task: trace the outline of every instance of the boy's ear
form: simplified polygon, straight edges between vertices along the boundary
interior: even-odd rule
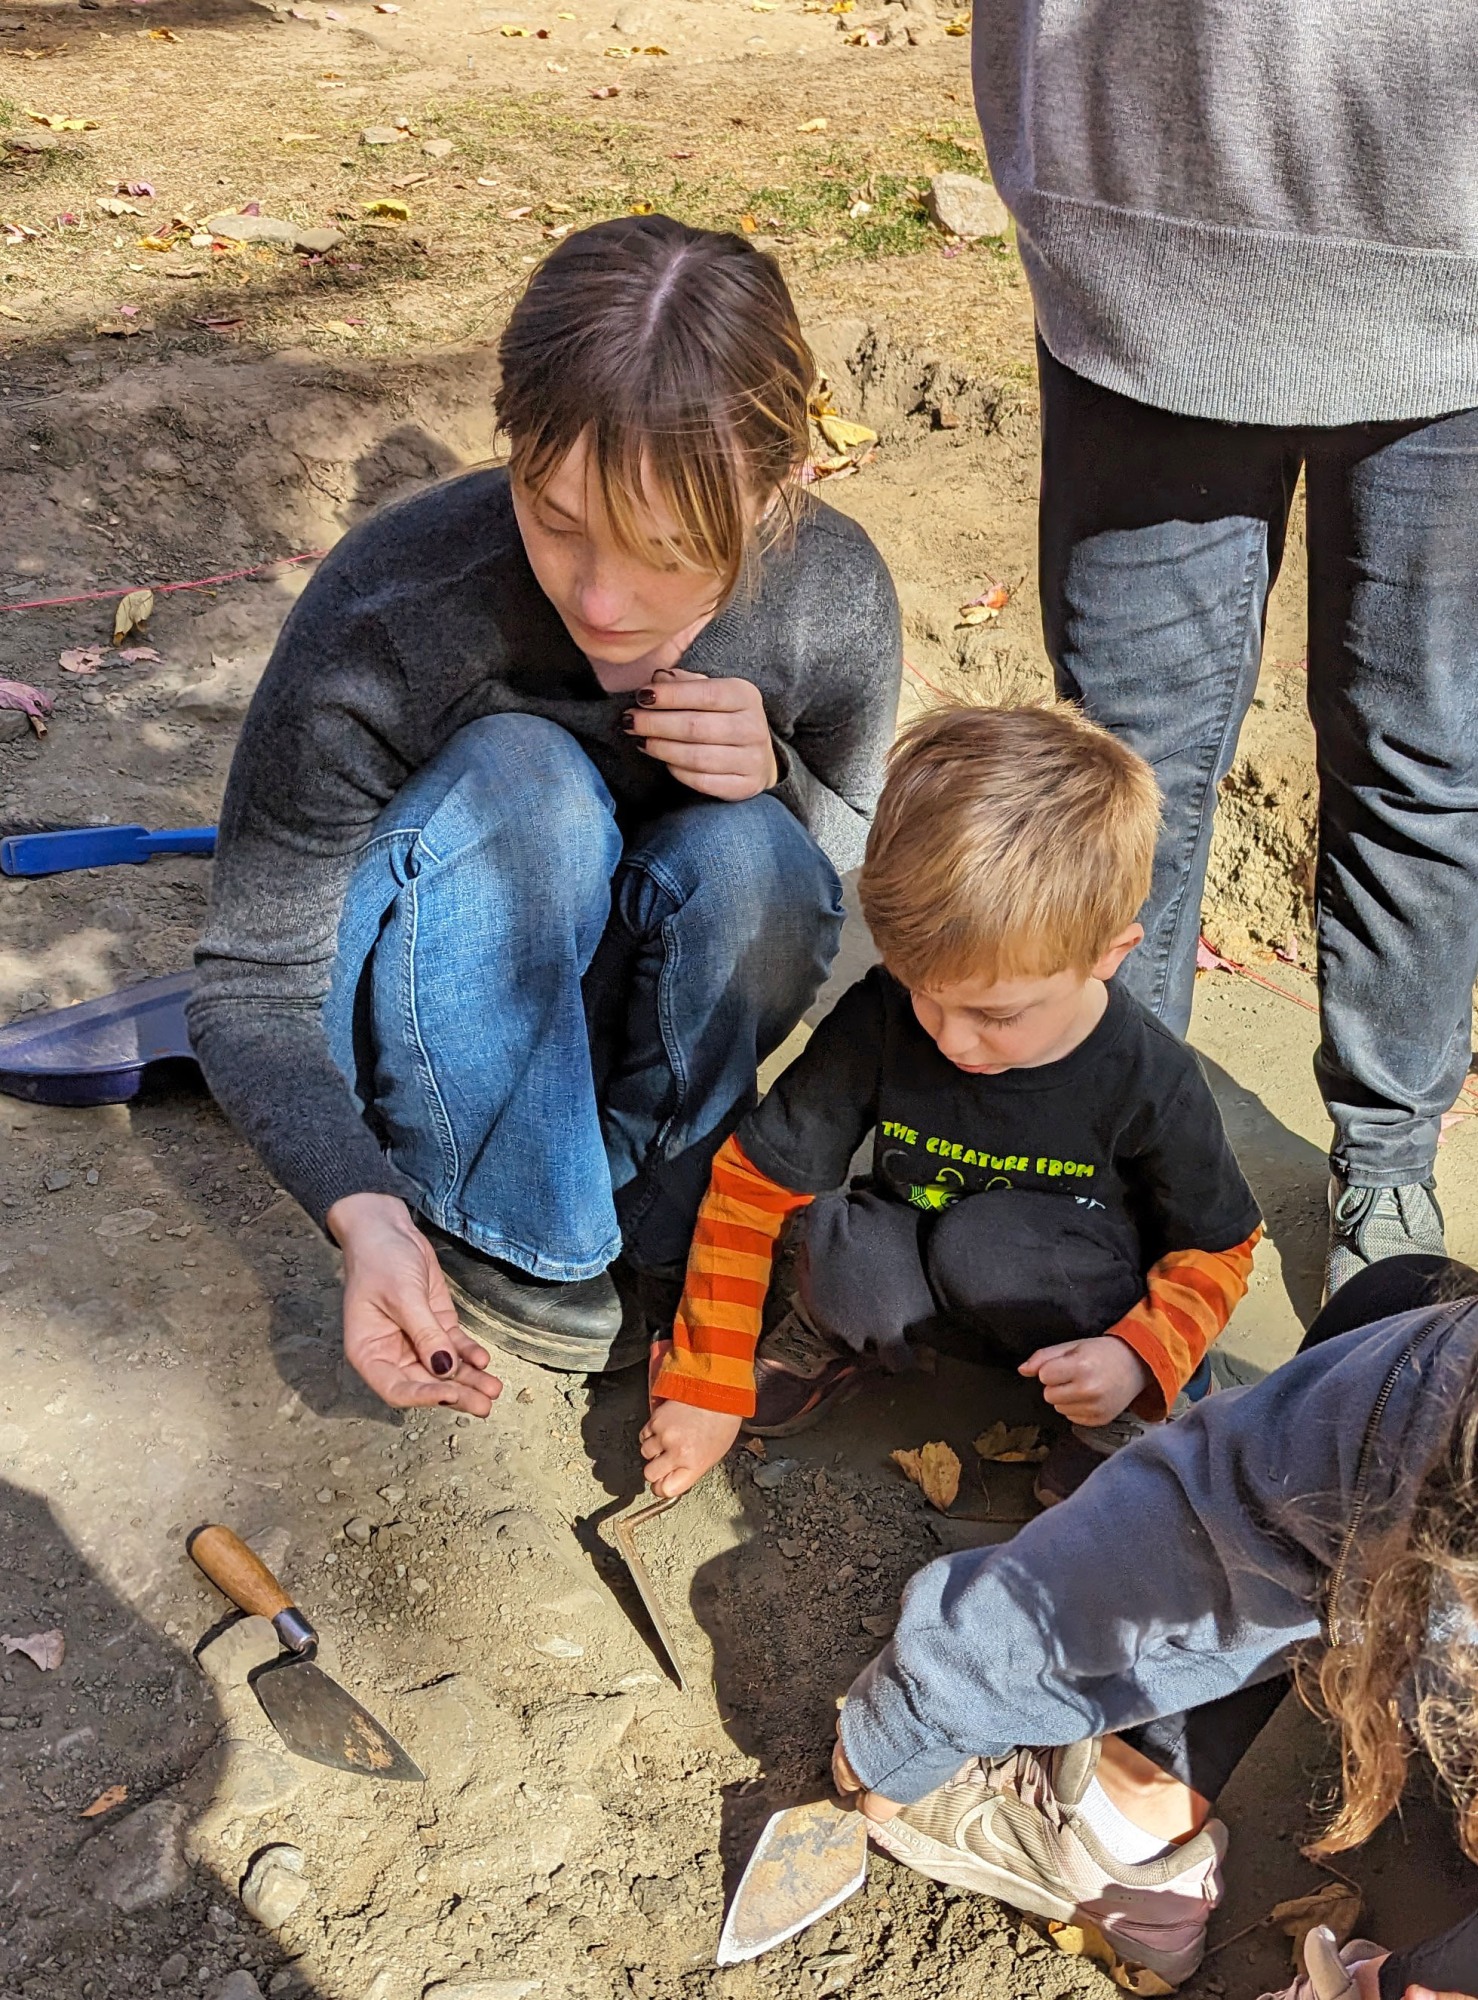
[[[1143,926],[1136,921],[1125,928],[1112,942],[1091,969],[1090,976],[1107,982],[1112,978],[1132,950],[1142,941],[1145,934]]]

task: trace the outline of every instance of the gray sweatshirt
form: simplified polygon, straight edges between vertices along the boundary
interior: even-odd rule
[[[1473,0],[977,0],[974,18],[974,89],[995,183],[1014,214],[1042,335],[1055,358],[1093,381],[1169,411],[1239,422],[1297,426],[1429,417],[1478,404],[1478,7]]]
[[[607,695],[532,575],[513,516],[507,471],[493,470],[446,482],[379,513],[340,542],[289,615],[244,723],[223,802],[209,919],[196,953],[197,979],[189,1010],[191,1037],[211,1090],[281,1184],[320,1222],[337,1199],[355,1192],[416,1193],[384,1157],[332,1061],[321,1018],[348,879],[381,810],[466,722],[513,711],[549,718],[570,732],[596,765],[628,830],[695,797],[621,730],[631,694]],[[740,589],[683,656],[689,670],[750,679],[762,693],[781,772],[775,791],[842,872],[859,863],[895,720],[901,670],[901,620],[888,571],[864,531],[820,504],[804,512],[795,535],[764,555],[753,590]]]
[[[910,1583],[893,1641],[854,1683],[840,1722],[847,1757],[867,1787],[907,1805],[949,1779],[969,1757],[1076,1742],[1189,1709],[1282,1672],[1297,1644],[1316,1639],[1352,1604],[1361,1550],[1408,1516],[1419,1477],[1447,1437],[1458,1395],[1478,1355],[1478,1305],[1471,1302],[1405,1314],[1326,1343],[1292,1360],[1257,1386],[1205,1398],[1190,1415],[1153,1431],[1100,1467],[1071,1502],[1035,1518],[1007,1545],[936,1560]]]

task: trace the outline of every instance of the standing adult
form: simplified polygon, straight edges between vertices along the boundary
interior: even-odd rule
[[[884,564],[859,527],[800,494],[814,367],[778,266],[739,237],[628,217],[571,235],[534,275],[501,340],[497,420],[512,442],[509,467],[469,472],[378,513],[339,544],[290,616],[247,716],[226,792],[210,919],[199,950],[191,1029],[210,1086],[274,1174],[345,1251],[344,1345],[350,1362],[390,1404],[448,1403],[484,1416],[498,1388],[456,1308],[487,1341],[548,1365],[587,1372],[646,1356],[647,1320],[673,1305],[712,1155],[755,1099],[756,1066],[790,1031],[824,978],[842,924],[839,873],[859,861],[896,709],[902,655],[897,604]]]
[[[1478,940],[1478,114],[1478,13],[1468,0],[1365,0],[1358,7],[1323,0],[981,0],[975,16],[975,94],[996,182],[1015,217],[1038,320],[1043,429],[1040,553],[1045,632],[1060,689],[1150,759],[1167,800],[1143,943],[1123,976],[1179,1031],[1189,1022],[1202,888],[1217,794],[1256,684],[1267,603],[1300,470],[1307,481],[1309,572],[1308,700],[1318,744],[1320,799],[1316,908],[1323,1027],[1315,1069],[1333,1124],[1328,1290],[1380,1256],[1444,1248],[1432,1178],[1439,1127],[1468,1067]]]

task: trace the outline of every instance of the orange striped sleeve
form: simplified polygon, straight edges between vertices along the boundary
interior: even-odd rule
[[[750,1416],[755,1408],[754,1360],[777,1239],[787,1217],[814,1197],[785,1190],[749,1162],[735,1137],[728,1138],[715,1157],[708,1191],[700,1210],[689,1255],[684,1293],[675,1321],[672,1345],[661,1357],[650,1381],[653,1400],[676,1400],[731,1415]]]
[[[1137,1414],[1154,1421],[1164,1420],[1180,1391],[1192,1377],[1246,1291],[1255,1248],[1263,1233],[1260,1226],[1242,1243],[1218,1253],[1192,1249],[1173,1252],[1158,1260],[1147,1273],[1145,1298],[1106,1332],[1126,1342],[1147,1365],[1155,1379],[1132,1406]]]

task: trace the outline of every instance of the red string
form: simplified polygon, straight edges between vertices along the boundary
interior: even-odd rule
[[[201,579],[158,584],[125,586],[47,599],[0,603],[0,611],[18,611],[28,609],[61,607],[85,602],[119,599],[136,589],[149,589],[156,595],[210,587],[258,575],[268,570],[323,559],[328,550],[318,550],[270,560],[250,567]]]

